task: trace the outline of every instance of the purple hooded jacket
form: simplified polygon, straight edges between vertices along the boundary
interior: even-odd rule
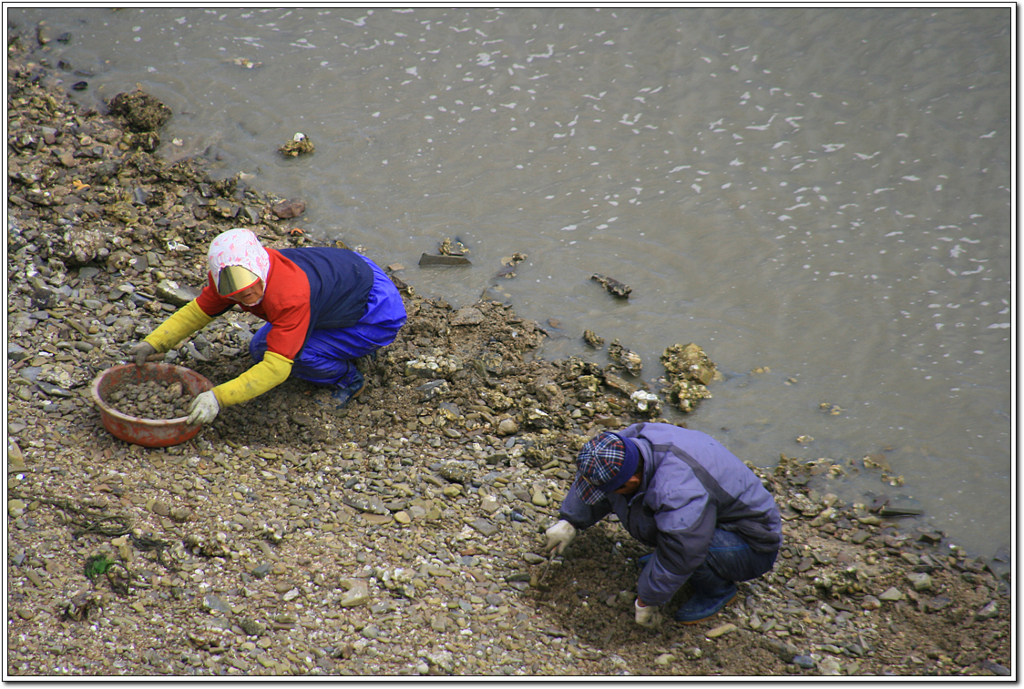
[[[771,495],[747,466],[711,436],[701,432],[661,423],[633,424],[618,434],[635,440],[644,463],[643,477],[637,492],[627,496],[612,493],[592,507],[583,503],[575,491],[570,489],[560,509],[560,516],[578,529],[589,528],[614,510],[621,523],[634,538],[655,549],[654,554],[639,576],[637,596],[648,605],[664,605],[704,560],[715,528],[731,531],[743,538],[755,551],[775,552],[782,544],[780,513]]]

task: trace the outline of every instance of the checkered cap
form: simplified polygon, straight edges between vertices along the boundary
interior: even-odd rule
[[[639,453],[632,441],[611,432],[603,432],[586,443],[580,451],[577,458],[577,474],[573,486],[581,500],[588,505],[596,504],[608,493],[620,488],[637,471]]]

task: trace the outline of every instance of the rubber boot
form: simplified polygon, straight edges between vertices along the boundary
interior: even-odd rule
[[[339,386],[332,392],[331,397],[337,402],[336,409],[342,409],[363,390],[365,383],[363,375],[357,370],[353,368],[356,376],[352,382],[345,386]]]
[[[715,574],[706,564],[702,564],[691,576],[689,580],[693,587],[694,592],[691,598],[676,611],[674,619],[685,624],[694,624],[713,616],[723,609],[736,598],[738,591],[735,582],[724,579]]]

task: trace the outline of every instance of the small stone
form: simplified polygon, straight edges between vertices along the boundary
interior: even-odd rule
[[[737,626],[732,623],[726,623],[713,628],[705,634],[709,638],[716,638],[736,630]]]
[[[519,431],[518,425],[514,419],[510,418],[505,418],[499,421],[496,431],[496,435],[503,437],[513,435]]]
[[[891,587],[878,596],[880,601],[889,602],[893,602],[901,600],[904,594],[895,587]]]
[[[876,610],[881,607],[881,603],[880,599],[872,595],[865,595],[861,602],[863,609],[868,610]]]
[[[370,598],[369,588],[365,581],[357,579],[350,579],[343,582],[350,587],[339,602],[340,607],[354,607],[364,605],[369,602]]]
[[[976,612],[974,618],[979,621],[983,621],[991,619],[998,615],[998,603],[995,601],[991,601]]]
[[[911,566],[915,566],[919,564],[920,560],[916,554],[910,552],[904,551],[900,553],[901,559]]]
[[[169,515],[172,520],[181,523],[188,521],[192,517],[192,512],[190,509],[183,507],[175,507],[170,510]]]
[[[792,663],[803,669],[809,669],[814,668],[816,664],[814,659],[812,657],[805,655],[797,655],[792,658]]]
[[[676,660],[676,656],[670,653],[663,653],[655,658],[655,664],[662,666],[668,666]]]
[[[933,584],[932,579],[927,573],[915,573],[909,573],[905,576],[911,583],[915,591],[921,591],[931,589]]]
[[[840,663],[836,658],[830,657],[825,657],[818,664],[818,668],[822,675],[833,676],[837,676],[841,674],[841,667]]]
[[[302,214],[306,210],[306,205],[302,200],[286,200],[274,205],[271,210],[278,218],[285,219],[293,218]]]
[[[982,668],[998,676],[1009,676],[1012,674],[1009,669],[1002,665],[986,659],[981,664]]]
[[[218,612],[224,614],[228,614],[232,613],[230,605],[229,605],[217,596],[213,594],[207,594],[204,599],[204,605],[208,610]]]
[[[489,537],[498,531],[498,527],[494,523],[482,518],[478,518],[469,523],[471,526],[485,536]]]
[[[9,440],[8,443],[8,465],[11,470],[21,470],[26,468],[26,466],[23,454],[17,443]],[[13,431],[12,430],[9,425],[9,432]]]

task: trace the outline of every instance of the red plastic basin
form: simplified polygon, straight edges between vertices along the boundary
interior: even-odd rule
[[[184,389],[192,396],[214,388],[213,384],[205,377],[188,368],[164,363],[154,362],[139,366],[132,364],[115,366],[99,374],[92,383],[91,394],[98,410],[104,427],[114,436],[127,442],[148,447],[165,447],[180,444],[193,438],[202,428],[201,424],[189,425],[186,417],[163,420],[148,419],[127,415],[108,405],[104,399],[107,393],[128,384],[139,384],[153,380],[165,383],[181,382]]]

